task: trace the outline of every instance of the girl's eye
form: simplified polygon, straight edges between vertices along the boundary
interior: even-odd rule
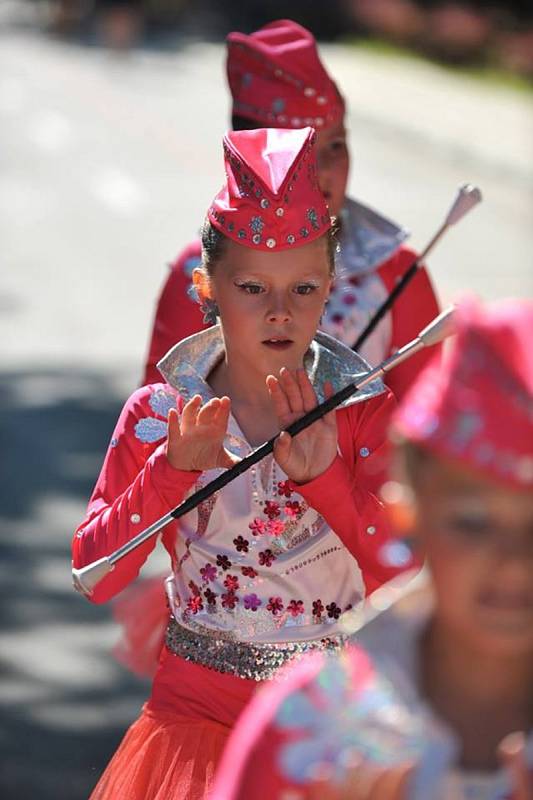
[[[262,286],[258,284],[250,283],[243,283],[235,285],[243,291],[249,294],[253,294],[255,295],[260,293],[264,290]]]
[[[491,523],[487,518],[470,515],[456,514],[449,519],[449,527],[454,534],[470,540],[480,539],[488,535],[491,531]]]
[[[339,139],[337,140],[333,140],[330,144],[330,148],[333,152],[338,153],[343,152],[346,148],[346,141],[343,139]]]
[[[295,291],[298,294],[303,295],[307,295],[315,291],[317,287],[313,284],[303,284],[296,286]]]

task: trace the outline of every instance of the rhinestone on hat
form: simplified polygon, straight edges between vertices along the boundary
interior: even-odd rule
[[[274,248],[276,244],[276,240],[273,238],[268,238],[266,241],[266,243],[267,247],[272,248]]]
[[[260,204],[261,208],[265,209],[269,207],[270,205],[270,203],[268,199],[267,198],[263,198],[262,200],[261,198]]]
[[[314,88],[310,87],[306,87],[304,91],[304,93],[307,97],[311,97],[315,95],[316,94],[316,90]]]
[[[295,237],[293,234],[289,234],[287,237],[287,243],[290,244],[294,244],[295,242]]]
[[[284,211],[283,207],[278,207],[275,212],[278,217],[282,217],[284,215]]]

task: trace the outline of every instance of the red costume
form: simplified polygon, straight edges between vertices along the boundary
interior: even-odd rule
[[[307,125],[323,131],[341,123],[345,112],[344,99],[321,63],[314,38],[305,28],[289,20],[281,20],[267,25],[250,35],[233,33],[228,36],[227,76],[233,100],[233,114],[253,125],[260,124],[276,127],[297,128]],[[366,324],[416,258],[416,253],[404,245],[407,232],[365,205],[346,197],[340,216],[339,252],[337,258],[337,278],[323,320],[322,329],[351,347]],[[156,364],[175,343],[205,327],[202,316],[194,300],[188,295],[192,270],[201,264],[201,243],[195,240],[172,263],[158,302],[143,381],[148,383],[160,380]],[[415,336],[438,312],[438,304],[426,271],[421,269],[359,351],[374,366]],[[413,379],[431,356],[430,352],[424,351],[392,372],[387,383],[398,398],[402,397]]]
[[[326,471],[304,485],[294,485],[270,456],[164,530],[163,539],[173,570],[166,584],[171,616],[151,697],[140,719],[132,726],[93,794],[93,800],[204,799],[225,738],[258,681],[270,678],[281,663],[311,650],[337,649],[343,645],[345,622],[357,612],[365,594],[406,565],[389,548],[389,532],[381,503],[373,493],[383,469],[384,433],[393,398],[378,380],[338,409],[339,454]],[[141,387],[127,402],[118,422],[86,515],[73,540],[73,563],[77,569],[112,552],[177,505],[192,488],[213,479],[219,471],[187,472],[172,468],[165,453],[167,413],[199,393],[205,402],[213,395],[207,379],[225,354],[220,328],[214,326],[178,344],[159,365],[168,382]],[[226,183],[208,211],[211,224],[226,236],[248,247],[271,251],[295,248],[327,233],[331,223],[316,180],[315,133],[309,128],[290,131],[260,130],[231,133],[225,139]],[[336,389],[345,384],[346,375],[366,371],[364,361],[333,338],[319,333],[310,345],[303,362],[319,397],[326,380]],[[126,557],[97,585],[91,600],[105,603],[134,579],[156,543],[154,537]],[[250,446],[234,417],[230,417],[225,447],[240,458],[250,452]]]

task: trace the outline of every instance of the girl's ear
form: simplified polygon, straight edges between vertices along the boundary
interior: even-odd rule
[[[198,299],[201,305],[206,299],[213,299],[212,285],[209,277],[203,267],[197,267],[193,269],[192,276],[192,280],[193,286],[198,296]]]

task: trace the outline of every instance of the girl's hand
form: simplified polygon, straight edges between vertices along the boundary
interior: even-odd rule
[[[228,397],[210,399],[203,407],[201,397],[197,394],[184,406],[180,421],[177,409],[171,409],[168,418],[168,435],[166,449],[167,459],[173,468],[188,471],[201,471],[216,468],[228,468],[240,460],[223,448],[223,441],[226,434],[231,402]]]
[[[511,796],[513,800],[533,800],[533,772],[526,762],[526,739],[523,733],[518,732],[510,734],[503,739],[499,746],[499,755],[500,759],[510,775],[513,792]]]
[[[333,411],[300,433],[293,440],[289,434],[283,431],[274,444],[274,455],[277,462],[290,479],[298,483],[305,483],[319,476],[331,465],[337,454],[337,430],[335,412]],[[316,395],[305,370],[299,369],[294,372],[282,367],[278,378],[271,375],[267,377],[267,385],[280,426],[283,429],[317,405]],[[331,386],[327,384],[325,388],[328,396],[332,393]]]
[[[370,767],[363,762],[359,766],[352,767],[345,782],[340,786],[328,782],[316,781],[306,796],[311,800],[408,800],[408,783],[412,773],[412,764],[405,764],[397,767],[383,768]]]

